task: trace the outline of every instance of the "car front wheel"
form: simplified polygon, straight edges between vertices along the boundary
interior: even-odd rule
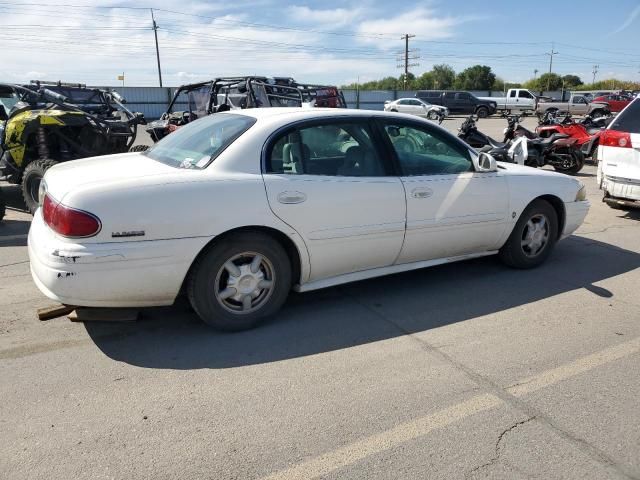
[[[229,235],[213,245],[205,254],[198,259],[191,272],[188,284],[188,295],[193,308],[204,322],[218,329],[228,331],[237,331],[252,328],[278,310],[285,301],[291,287],[291,264],[284,248],[272,236],[256,232],[237,235]]]
[[[546,201],[539,199],[534,201],[524,210],[505,245],[500,249],[499,254],[502,261],[511,267],[523,269],[536,267],[544,262],[550,254],[558,237],[558,219],[555,209]]]

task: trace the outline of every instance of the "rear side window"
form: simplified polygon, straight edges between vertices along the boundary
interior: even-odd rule
[[[267,162],[267,173],[297,175],[343,176],[358,177],[373,177],[386,175],[386,170],[373,142],[367,122],[330,122],[296,128],[287,131],[274,141],[269,148]]]
[[[610,129],[620,131],[631,133],[640,133],[640,100],[636,99],[621,113],[616,118],[610,125]]]

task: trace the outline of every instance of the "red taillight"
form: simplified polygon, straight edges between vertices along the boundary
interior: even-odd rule
[[[600,142],[601,145],[606,146],[624,148],[632,148],[631,138],[630,133],[613,130],[604,130],[601,135]]]
[[[90,237],[95,235],[101,230],[101,224],[99,219],[94,215],[87,212],[68,207],[56,201],[48,194],[46,194],[43,203],[43,217],[46,224],[52,229],[59,234],[68,237],[78,238],[83,237]]]

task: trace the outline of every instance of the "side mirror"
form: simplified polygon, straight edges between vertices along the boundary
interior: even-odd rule
[[[497,171],[497,163],[495,158],[489,154],[485,152],[480,152],[478,159],[478,172],[493,172]]]

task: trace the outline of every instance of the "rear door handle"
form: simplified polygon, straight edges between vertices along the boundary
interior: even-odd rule
[[[431,197],[433,194],[433,190],[427,187],[418,187],[420,188],[416,188],[411,191],[411,196],[414,198],[420,199],[427,198]]]
[[[279,193],[277,198],[280,203],[287,204],[298,204],[304,202],[307,198],[306,194],[302,192],[296,191],[286,191]]]

